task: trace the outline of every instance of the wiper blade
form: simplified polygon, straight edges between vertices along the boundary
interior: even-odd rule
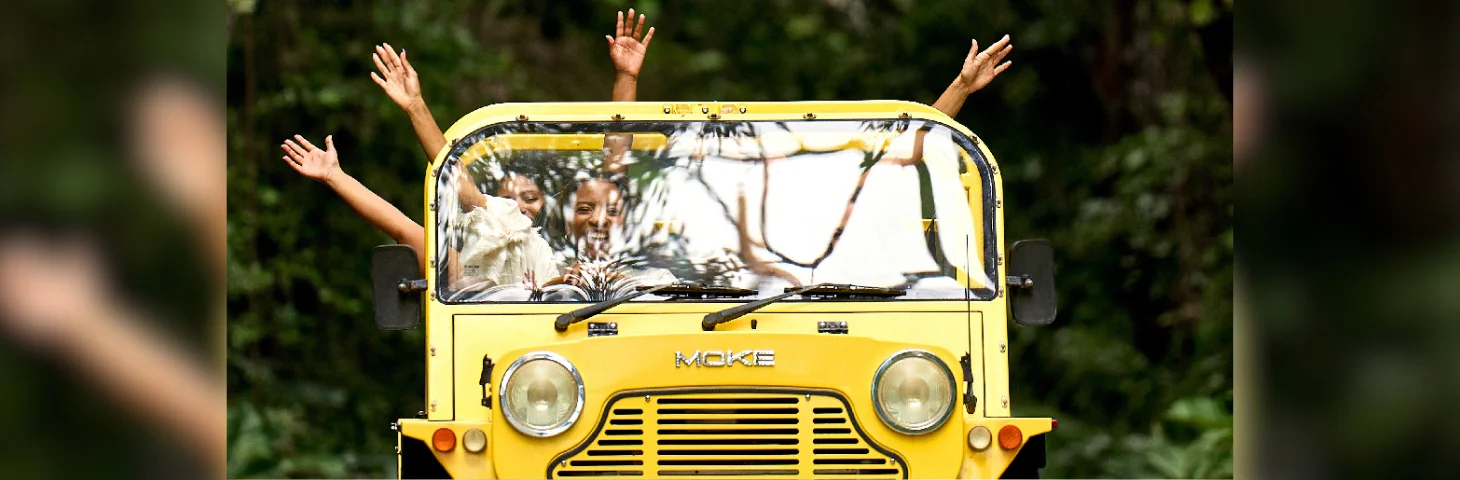
[[[906,294],[906,290],[894,288],[873,287],[845,284],[825,284],[801,292],[801,297],[809,299],[834,299],[845,300],[882,299],[902,296]],[[794,288],[785,288],[787,292],[794,290]]]
[[[755,294],[755,290],[728,287],[708,286],[689,283],[672,283],[655,286],[638,286],[636,292],[611,299],[570,312],[559,315],[555,321],[554,326],[555,330],[561,332],[566,331],[569,325],[580,322],[609,309],[638,297],[652,293],[660,292],[660,295],[699,299],[706,298],[734,298],[747,296]]]
[[[792,289],[788,288],[783,294],[751,302],[708,314],[702,319],[702,329],[706,331],[713,331],[717,325],[731,321],[766,306],[786,298],[826,286],[821,284]]]
[[[756,295],[755,290],[741,288],[717,286],[709,286],[685,283],[687,284],[673,284],[657,293],[661,296],[670,296],[679,299],[705,299],[736,298]],[[637,287],[642,289],[647,287]]]

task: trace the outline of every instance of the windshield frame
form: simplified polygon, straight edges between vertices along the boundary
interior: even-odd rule
[[[975,223],[981,230],[982,244],[977,256],[991,285],[974,289],[965,288],[965,298],[905,298],[859,301],[878,302],[910,302],[990,301],[999,298],[1004,287],[999,274],[1002,269],[999,246],[1001,241],[999,189],[996,179],[997,171],[983,149],[983,142],[975,136],[970,136],[956,125],[923,116],[903,115],[899,118],[871,116],[814,119],[745,119],[721,120],[698,118],[676,118],[608,121],[579,118],[561,121],[531,121],[524,118],[490,123],[470,130],[453,141],[438,157],[427,177],[427,235],[428,249],[433,252],[428,267],[433,301],[449,305],[579,305],[596,303],[591,301],[448,300],[447,286],[439,280],[445,260],[439,252],[445,251],[448,239],[438,234],[438,191],[452,188],[450,177],[442,174],[460,168],[461,158],[475,145],[498,135],[521,134],[578,134],[595,135],[656,132],[668,136],[675,130],[660,128],[666,125],[688,126],[718,124],[726,129],[734,129],[737,125],[771,122],[885,122],[906,129],[913,122],[920,122],[923,129],[948,128],[950,140],[969,156],[958,163],[961,175],[970,163],[977,171],[981,203]],[[743,303],[755,299],[699,299],[695,300],[676,300],[676,303],[709,303],[714,304]],[[796,298],[783,300],[789,303],[825,301]],[[634,303],[662,301],[650,295]]]

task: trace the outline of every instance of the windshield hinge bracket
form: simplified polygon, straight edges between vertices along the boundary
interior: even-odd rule
[[[479,383],[482,389],[482,405],[488,408],[492,408],[492,404],[491,397],[488,393],[488,386],[490,383],[494,364],[488,355],[484,355],[482,362],[482,369]]]
[[[847,322],[843,321],[818,321],[818,333],[837,334],[848,334],[849,332]]]
[[[618,335],[618,328],[616,322],[589,322],[587,326],[587,337],[610,336],[614,336]]]
[[[959,362],[962,370],[964,381],[964,390],[963,401],[966,413],[971,414],[975,413],[978,400],[973,391],[973,381],[971,359],[971,355],[967,353],[961,357]]]

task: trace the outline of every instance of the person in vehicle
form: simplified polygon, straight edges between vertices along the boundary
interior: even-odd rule
[[[610,253],[611,237],[618,237],[622,235],[624,212],[624,187],[613,181],[599,176],[578,182],[572,197],[572,210],[569,232],[580,257],[591,260],[604,258]]]
[[[568,263],[563,275],[545,282],[544,286],[567,284],[620,294],[637,285],[653,285],[677,282],[675,276],[666,269],[639,264],[625,248],[626,225],[625,218],[628,209],[627,180],[623,174],[614,174],[610,177],[586,176],[577,181],[569,202],[572,210],[568,224],[568,233],[574,256]]]

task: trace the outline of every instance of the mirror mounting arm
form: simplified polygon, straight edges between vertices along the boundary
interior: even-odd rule
[[[402,278],[397,285],[398,290],[403,293],[417,293],[424,292],[427,288],[427,283],[425,279],[408,279]]]
[[[1034,287],[1034,281],[1029,275],[1021,275],[1019,276],[1006,276],[1006,284],[1013,288],[1024,288],[1026,289]]]

